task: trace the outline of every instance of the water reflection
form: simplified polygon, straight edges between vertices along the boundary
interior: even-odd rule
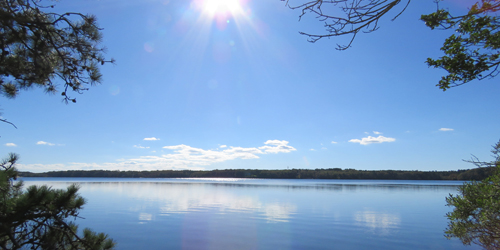
[[[148,213],[139,213],[139,220],[140,222],[138,223],[142,224],[146,222],[144,221],[151,221],[153,217],[153,215]]]
[[[289,222],[291,218],[297,211],[297,205],[289,202],[272,201],[264,201],[257,195],[252,196],[248,194],[253,190],[257,192],[275,190],[279,192],[285,191],[290,192],[312,190],[322,192],[346,193],[367,191],[371,192],[455,192],[459,183],[432,181],[409,181],[405,182],[397,181],[387,181],[317,180],[271,180],[224,178],[213,178],[195,179],[191,178],[163,179],[118,179],[97,178],[87,179],[72,179],[73,180],[83,180],[77,183],[85,190],[120,194],[138,200],[153,201],[159,204],[158,216],[169,216],[173,214],[183,214],[193,212],[208,211],[221,214],[230,213],[246,213],[269,222]],[[354,219],[358,224],[366,226],[376,233],[387,234],[389,229],[393,228],[400,224],[400,218],[396,215],[387,214],[370,211],[359,211],[354,214]],[[130,202],[128,210],[138,213],[139,223],[144,223],[155,219],[151,213],[143,213],[143,207]],[[75,182],[62,181],[54,182],[57,186],[65,186]],[[338,214],[334,210],[328,213]]]
[[[297,189],[310,189],[336,191],[378,190],[396,191],[405,190],[441,190],[455,190],[464,183],[460,181],[409,181],[387,180],[304,180],[270,179],[221,178],[163,178],[156,179],[126,178],[21,178],[32,183],[42,179],[44,183],[51,182],[68,184],[77,182],[83,184],[102,184],[121,183],[129,185],[141,185],[144,183],[152,184],[189,185],[205,185],[225,187],[246,188],[259,188],[264,189],[275,188],[288,189],[292,190]]]
[[[83,226],[108,233],[120,243],[119,249],[331,249],[464,249],[460,242],[446,240],[442,235],[447,222],[444,215],[449,211],[444,198],[451,192],[455,192],[460,182],[420,181],[299,180],[211,179],[156,179],[62,178],[56,179],[26,178],[26,186],[47,184],[56,188],[66,188],[71,182],[81,185],[81,195],[89,200],[81,215],[87,219],[77,223]]]
[[[242,213],[255,214],[263,218],[269,222],[288,222],[291,214],[295,213],[296,205],[277,202],[269,203],[261,201],[258,197],[252,197],[243,195],[239,195],[223,190],[215,190],[203,191],[203,189],[197,190],[197,192],[192,192],[195,187],[191,187],[183,185],[179,187],[175,185],[175,192],[172,192],[172,189],[161,186],[164,188],[146,191],[144,188],[141,192],[149,192],[148,196],[154,196],[153,199],[161,200],[162,204],[160,210],[161,215],[168,215],[178,213],[185,213],[199,211],[209,211],[222,214],[229,213]],[[144,198],[141,193],[134,193],[140,197]]]
[[[401,222],[400,215],[383,213],[379,213],[374,211],[359,211],[354,214],[354,219],[358,225],[364,226],[370,229],[369,231],[375,234],[388,235],[391,233],[391,230],[395,230],[400,226]]]
[[[268,204],[258,210],[263,210],[264,215],[268,222],[288,222],[291,217],[291,215],[295,213],[296,209],[297,209],[295,205],[291,204],[275,203],[271,203],[273,204]]]
[[[254,196],[243,195],[231,192],[226,185],[222,186],[215,184],[208,185],[202,184],[173,183],[153,182],[139,183],[115,182],[94,182],[90,183],[80,183],[81,187],[87,190],[98,190],[101,192],[110,192],[119,193],[137,200],[155,201],[159,203],[159,216],[168,216],[173,214],[208,211],[221,214],[230,213],[247,213],[251,216],[261,217],[268,222],[288,222],[291,216],[296,210],[296,205],[288,203],[276,202],[265,202]],[[149,214],[140,213],[139,218],[141,224],[154,218]],[[130,204],[129,211],[136,211],[140,209],[133,204]]]

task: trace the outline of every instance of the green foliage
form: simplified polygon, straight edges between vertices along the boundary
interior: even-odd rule
[[[60,14],[48,12],[54,5],[43,6],[41,0],[0,0],[0,94],[13,99],[21,90],[39,87],[50,93],[60,92],[66,102],[77,102],[68,93],[72,91],[78,93],[101,81],[101,75],[98,66],[110,61],[106,61],[103,56],[104,48],[100,47],[101,33],[95,17],[78,13],[68,13]],[[87,249],[91,250],[113,249],[115,243],[104,234],[85,229],[81,237],[77,233],[78,227],[67,219],[78,217],[79,211],[85,203],[84,199],[78,195],[78,186],[72,185],[65,190],[55,190],[45,186],[32,186],[23,191],[22,182],[15,182],[18,172],[14,166],[18,157],[11,153],[8,158],[0,163],[0,249]],[[63,82],[63,90],[57,90],[55,86],[59,81]],[[0,121],[14,125],[4,119]]]
[[[477,3],[473,5],[468,13],[462,16],[454,17],[447,11],[443,9],[439,9],[435,12],[427,15],[422,15],[421,18],[431,29],[439,28],[444,29],[455,29],[456,33],[446,39],[441,49],[445,55],[437,59],[428,58],[426,62],[430,67],[445,69],[449,74],[443,77],[436,86],[444,91],[452,87],[459,86],[476,79],[480,80],[495,77],[499,73],[498,68],[500,61],[500,33],[498,32],[500,28],[500,20],[498,16],[489,15],[489,13],[498,11],[500,7],[500,2],[497,0],[483,0],[481,4]]]
[[[49,93],[58,93],[56,86],[57,80],[62,80],[64,88],[59,91],[66,102],[76,102],[75,98],[70,97],[68,91],[79,93],[87,89],[87,85],[93,85],[101,82],[101,76],[98,66],[106,62],[103,56],[104,48],[98,46],[102,36],[95,17],[78,13],[67,13],[61,14],[53,13],[46,11],[55,6],[43,6],[40,0],[1,0],[0,5],[0,93],[7,97],[12,98],[16,96],[20,90],[39,86]]]
[[[47,250],[68,249],[105,250],[114,248],[115,242],[104,233],[96,233],[89,229],[85,229],[82,237],[77,234],[78,227],[67,219],[78,217],[79,211],[85,203],[84,199],[78,195],[78,188],[75,184],[70,186],[65,190],[53,189],[47,186],[30,186],[24,191],[22,181],[13,182],[17,177],[17,172],[15,166],[18,156],[11,153],[8,158],[1,163],[0,178],[0,249],[42,249]]]
[[[494,146],[493,153],[496,158],[493,162],[487,162],[471,161],[475,164],[481,167],[485,166],[490,167],[494,167],[494,171],[491,176],[480,182],[473,182],[467,183],[459,188],[459,195],[450,195],[446,200],[448,206],[454,207],[453,211],[447,214],[449,220],[449,224],[446,233],[446,238],[459,238],[463,244],[469,245],[472,243],[478,244],[486,249],[500,249],[500,152],[500,141]]]

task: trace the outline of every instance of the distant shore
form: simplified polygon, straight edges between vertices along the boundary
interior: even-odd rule
[[[273,179],[366,179],[401,180],[481,180],[489,176],[492,168],[477,168],[464,170],[444,171],[392,170],[363,170],[330,168],[328,169],[297,169],[275,170],[241,169],[209,170],[191,171],[193,170],[168,170],[146,171],[121,171],[99,170],[81,170],[53,171],[41,173],[21,172],[18,174],[22,177],[95,177],[118,178],[250,178]]]

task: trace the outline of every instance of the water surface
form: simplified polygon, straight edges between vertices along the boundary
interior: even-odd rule
[[[86,219],[77,219],[79,225],[107,233],[119,243],[117,249],[309,249],[480,249],[476,246],[463,246],[459,240],[448,240],[443,236],[447,223],[445,215],[452,208],[446,207],[445,197],[454,192],[462,182],[454,181],[399,181],[377,180],[274,180],[252,179],[191,179],[187,178],[171,179],[80,178],[23,178],[26,185],[36,185],[47,184],[56,188],[64,188],[72,183],[78,183],[81,188],[80,194],[89,201],[80,215]]]

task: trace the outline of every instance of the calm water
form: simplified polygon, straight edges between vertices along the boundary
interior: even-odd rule
[[[81,187],[81,194],[89,201],[80,215],[85,218],[76,221],[83,227],[89,227],[97,231],[107,233],[118,242],[118,249],[339,249],[480,249],[475,246],[464,247],[458,240],[448,240],[442,235],[447,223],[445,215],[451,209],[445,206],[445,198],[450,193],[456,193],[456,187],[463,182],[445,181],[386,181],[342,180],[267,180],[245,179],[138,179],[94,178],[23,178],[26,185],[36,185],[47,184],[56,188],[63,188],[76,181]]]

